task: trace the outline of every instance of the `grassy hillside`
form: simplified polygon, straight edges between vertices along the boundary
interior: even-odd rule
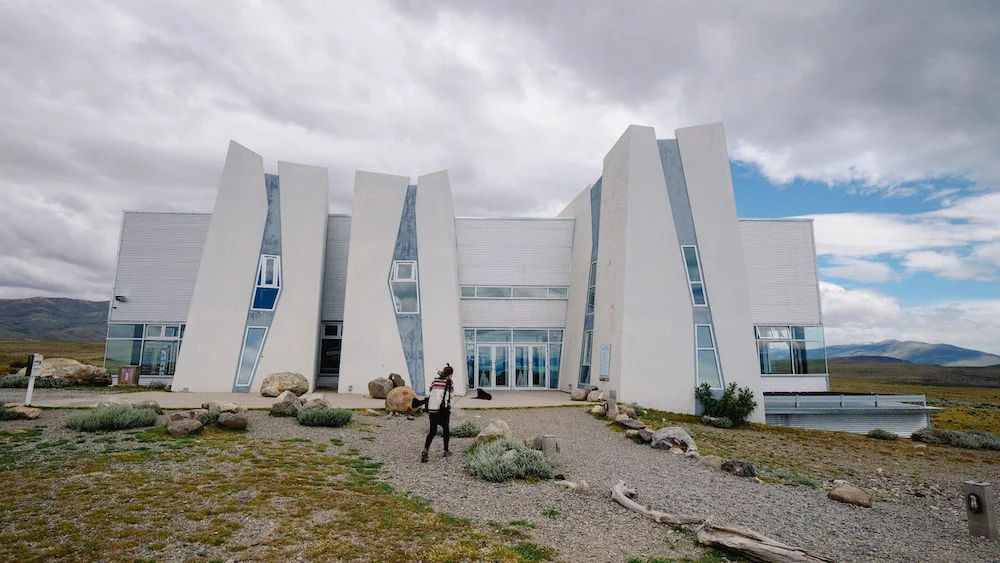
[[[855,358],[831,358],[828,363],[832,382],[834,378],[849,378],[855,380],[882,383],[908,384],[934,386],[969,387],[967,386],[1000,388],[1000,365],[984,367],[947,367],[936,365],[878,361],[860,361]]]
[[[828,356],[832,358],[855,358],[862,356],[877,356],[895,358],[918,364],[932,364],[944,366],[991,366],[1000,364],[1000,356],[946,344],[934,344],[912,341],[886,340],[876,343],[827,346]]]
[[[24,367],[28,354],[39,353],[47,357],[55,357],[75,359],[82,362],[100,366],[103,365],[105,342],[42,341],[36,340],[0,340],[0,375],[6,374],[12,368]]]
[[[100,302],[71,299],[38,297],[25,299],[0,299],[0,339],[88,341],[103,341],[106,335],[109,301]]]

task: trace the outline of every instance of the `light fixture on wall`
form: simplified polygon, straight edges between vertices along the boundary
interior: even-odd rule
[[[127,297],[123,295],[115,295],[114,297],[114,301],[123,303],[128,301]]]

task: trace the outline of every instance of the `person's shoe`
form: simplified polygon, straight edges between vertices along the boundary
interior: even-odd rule
[[[421,462],[425,464],[428,460],[428,452],[427,450],[423,450],[421,454]]]
[[[452,452],[448,451],[444,451],[443,456],[444,457],[450,457],[452,454]]]

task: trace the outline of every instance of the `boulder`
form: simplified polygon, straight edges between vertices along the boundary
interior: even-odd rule
[[[756,477],[756,472],[754,466],[749,462],[742,460],[732,460],[722,463],[720,469],[723,471],[739,477],[751,478]]]
[[[598,386],[596,385],[589,384],[582,387],[583,388],[585,392],[589,394],[591,391],[598,390]]]
[[[393,373],[388,377],[392,383],[394,388],[397,387],[402,387],[406,385],[406,384],[402,377],[398,374]]]
[[[641,430],[646,428],[646,425],[640,421],[639,421],[625,417],[626,418],[619,417],[615,422],[615,424],[626,429]]]
[[[587,401],[592,402],[597,402],[602,400],[602,393],[598,390],[593,390],[588,393],[587,397]]]
[[[172,412],[167,415],[167,419],[168,423],[171,422],[183,420],[199,420],[201,416],[207,415],[209,411],[202,409],[195,409],[184,411]]]
[[[653,448],[669,450],[672,447],[677,446],[681,447],[684,451],[692,450],[697,450],[696,444],[686,429],[679,427],[664,427],[654,432],[651,444]]]
[[[715,468],[713,469],[721,470],[724,460],[720,456],[712,455],[707,455],[700,458],[700,463],[708,467]]]
[[[654,433],[647,428],[637,429],[638,436],[643,442],[648,443],[652,441]]]
[[[638,438],[639,436],[639,431],[636,429],[629,429],[625,431],[625,435],[626,437],[631,439]]]
[[[386,412],[405,413],[407,414],[413,411],[412,401],[417,397],[413,389],[407,386],[392,388],[388,393],[385,399],[385,408]]]
[[[370,381],[368,384],[369,395],[375,399],[385,399],[390,391],[396,387],[392,380],[380,377]]]
[[[102,409],[124,406],[130,406],[116,399],[106,399],[98,402],[95,408]]]
[[[317,393],[310,393],[302,396],[300,399],[302,405],[300,411],[301,412],[316,410],[328,409],[330,408],[330,404],[324,395]]]
[[[34,374],[38,377],[54,377],[58,378],[62,375],[74,371],[85,364],[76,360],[65,358],[45,358],[41,364],[41,372]],[[16,375],[26,375],[26,368],[21,368]]]
[[[588,393],[585,389],[581,388],[576,388],[571,391],[570,399],[573,401],[584,401],[587,399]]]
[[[511,439],[512,433],[509,424],[501,419],[495,419],[478,434],[472,445],[476,446],[500,439],[505,440]]]
[[[276,401],[272,405],[270,414],[274,416],[297,416],[301,408],[301,404],[298,398],[292,391],[288,390],[283,392],[278,396]]]
[[[871,498],[867,492],[855,486],[848,484],[843,484],[838,486],[827,494],[829,498],[836,501],[866,508],[871,508],[872,504]]]
[[[597,405],[592,408],[590,412],[594,414],[604,414],[605,410],[605,407],[601,405]]]
[[[210,411],[216,411],[220,413],[243,413],[247,411],[247,409],[233,402],[215,401],[211,401],[202,404],[202,409]]]
[[[168,433],[175,436],[185,436],[202,430],[203,426],[201,422],[195,419],[185,419],[168,422],[167,429]]]
[[[157,402],[152,400],[147,400],[136,402],[131,405],[133,409],[150,409],[154,410],[158,414],[162,414],[163,410]]]
[[[225,412],[220,414],[217,422],[219,426],[231,429],[246,429],[248,424],[248,419],[246,415],[241,413]]]
[[[35,420],[41,415],[41,409],[37,408],[22,406],[7,407],[7,410],[17,413],[20,419]]]
[[[265,377],[262,383],[260,392],[262,396],[269,397],[276,397],[285,391],[290,391],[298,397],[308,392],[309,388],[309,384],[306,378],[301,374],[290,372],[276,372]]]
[[[636,412],[633,408],[626,406],[619,406],[619,412],[626,415],[631,418],[636,418]]]
[[[112,379],[108,371],[102,367],[87,365],[81,365],[75,369],[55,376],[55,377],[69,382],[74,385],[85,386],[96,386],[103,387],[111,385]]]

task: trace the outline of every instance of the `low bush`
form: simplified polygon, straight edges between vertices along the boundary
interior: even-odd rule
[[[734,425],[733,421],[727,417],[719,417],[710,419],[710,424],[715,427],[725,429],[731,429]]]
[[[333,409],[326,408],[300,412],[298,416],[298,420],[300,424],[308,426],[341,427],[345,426],[352,420],[353,414],[350,410],[341,408]]]
[[[946,444],[969,449],[979,449],[1000,450],[1000,437],[989,433],[975,430],[962,432],[925,427],[913,433],[910,437],[915,441],[933,444]]]
[[[147,384],[145,387],[151,390],[170,390],[170,385],[165,382],[156,380],[158,381],[153,381]]]
[[[28,389],[29,377],[22,375],[5,375],[0,378],[0,388]],[[68,387],[72,384],[67,381],[50,377],[36,377],[34,388],[38,389],[51,388],[55,388],[59,389]]]
[[[158,416],[154,409],[134,409],[126,405],[118,405],[113,407],[100,408],[70,415],[66,421],[66,427],[76,430],[88,432],[121,430],[142,427],[155,426]]]
[[[11,410],[7,409],[4,404],[0,401],[0,421],[4,421],[13,420],[19,418],[19,414]]]
[[[450,435],[451,437],[464,438],[476,437],[482,431],[480,426],[476,421],[468,420],[456,427],[452,427]],[[443,435],[443,428],[439,427],[437,433],[438,437]]]
[[[631,408],[635,411],[637,417],[645,416],[647,410],[636,403],[629,403],[627,406]]]
[[[897,434],[881,428],[875,428],[868,432],[867,435],[868,437],[881,440],[895,440],[898,438]]]
[[[502,482],[514,479],[551,479],[554,475],[554,470],[550,461],[539,451],[527,447],[520,443],[508,440],[497,440],[475,447],[468,452],[467,469],[473,475],[486,481],[495,482]]]
[[[821,488],[821,482],[800,474],[785,470],[765,468],[761,468],[761,472],[772,477],[792,484],[806,486],[813,488]]]
[[[207,426],[214,425],[218,422],[219,417],[221,413],[216,410],[210,410],[205,413],[201,414],[198,418],[199,422],[201,422],[203,426]]]
[[[735,427],[744,426],[747,422],[749,417],[758,406],[752,391],[748,386],[738,390],[736,383],[731,383],[725,390],[721,398],[716,399],[708,383],[704,383],[695,390],[696,398],[701,402],[705,414],[711,417],[729,419]]]

